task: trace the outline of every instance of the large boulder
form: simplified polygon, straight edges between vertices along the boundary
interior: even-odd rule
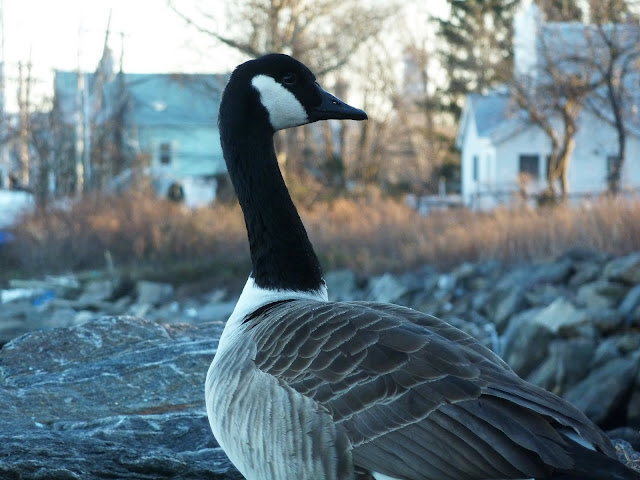
[[[530,309],[519,313],[513,318],[501,339],[503,358],[519,376],[526,377],[547,358],[549,345],[555,336],[548,327],[535,319],[544,313],[542,309]]]
[[[626,282],[633,285],[640,283],[640,252],[636,252],[629,255],[614,259],[607,263],[604,269],[604,276],[610,279]]]
[[[192,479],[241,479],[218,446],[209,428],[204,405],[204,381],[207,369],[214,355],[223,324],[215,322],[198,325],[162,325],[131,317],[103,317],[76,327],[33,332],[11,341],[0,350],[0,450],[0,478],[41,479],[160,479],[169,478]]]
[[[640,363],[640,355],[636,354],[611,360],[593,371],[585,378],[566,393],[565,398],[582,410],[594,422],[602,426],[623,424],[626,416],[626,406],[633,387]]]

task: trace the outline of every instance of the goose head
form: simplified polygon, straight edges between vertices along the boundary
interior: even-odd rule
[[[302,63],[284,54],[269,54],[244,63],[234,70],[225,89],[220,108],[220,126],[233,128],[236,134],[249,129],[254,133],[259,131],[268,132],[272,135],[275,131],[328,119],[341,119],[366,120],[367,116],[364,111],[350,106],[325,90],[319,85],[314,74]]]
[[[223,93],[219,113],[219,130],[222,149],[228,172],[244,215],[251,254],[252,268],[251,278],[259,288],[269,290],[306,291],[323,292],[324,283],[319,262],[287,189],[279,167],[273,143],[274,133],[279,130],[327,119],[367,120],[366,113],[343,102],[320,87],[313,73],[303,64],[287,55],[270,54],[241,64],[234,70]]]

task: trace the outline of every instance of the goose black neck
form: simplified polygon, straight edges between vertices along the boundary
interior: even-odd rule
[[[302,291],[319,290],[324,283],[319,262],[286,186],[279,168],[273,144],[273,132],[254,132],[240,139],[221,128],[221,137],[223,152],[231,179],[244,215],[250,247],[252,267],[252,276],[258,286],[268,289],[280,289]]]

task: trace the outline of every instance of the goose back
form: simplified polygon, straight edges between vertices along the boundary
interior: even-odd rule
[[[256,368],[313,401],[316,409],[326,411],[336,425],[336,433],[344,433],[353,447],[353,460],[357,467],[396,478],[455,480],[475,480],[493,478],[547,477],[555,470],[571,469],[574,465],[567,438],[560,433],[563,429],[579,434],[608,456],[616,456],[608,438],[577,409],[562,399],[523,381],[498,357],[467,334],[434,317],[394,305],[363,302],[314,302],[297,300],[278,304],[246,320],[247,335],[256,346],[255,361]]]

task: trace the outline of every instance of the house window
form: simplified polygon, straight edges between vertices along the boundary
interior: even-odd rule
[[[611,183],[614,179],[614,177],[619,168],[619,156],[607,156],[606,161],[606,178],[607,182]]]
[[[161,143],[160,146],[160,151],[159,155],[160,163],[163,165],[169,165],[171,162],[171,144],[169,143]]]
[[[526,175],[532,179],[539,179],[539,155],[519,155],[519,175]]]
[[[479,179],[479,157],[475,154],[472,159],[473,164],[472,165],[472,172],[473,178],[472,176],[473,181],[478,181]]]

